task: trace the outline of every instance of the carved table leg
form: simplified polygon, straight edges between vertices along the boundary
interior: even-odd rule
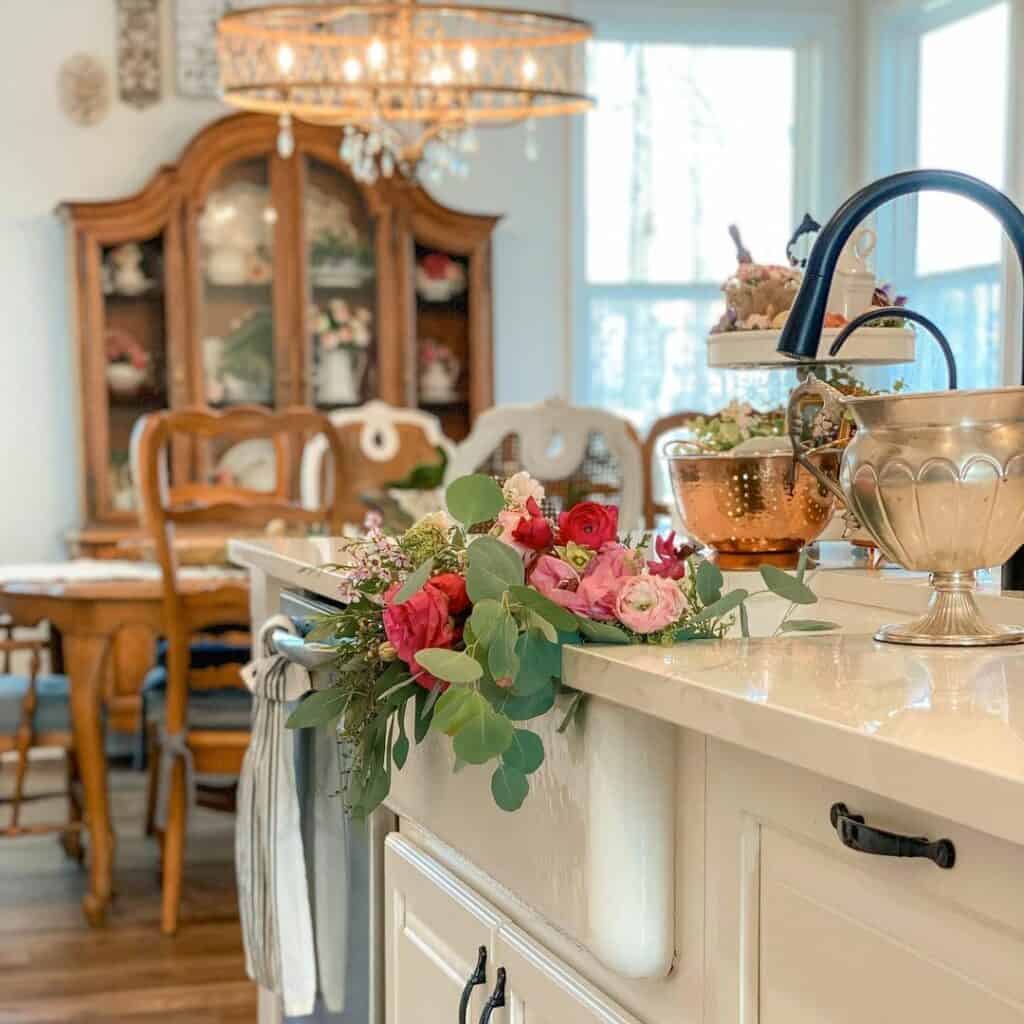
[[[65,662],[70,681],[72,724],[84,797],[85,816],[89,834],[89,890],[83,900],[83,910],[89,925],[103,925],[112,890],[113,834],[110,818],[102,710],[103,669],[110,644],[110,637],[64,633]]]

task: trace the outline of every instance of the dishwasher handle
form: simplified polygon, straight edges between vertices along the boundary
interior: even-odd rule
[[[274,650],[289,661],[311,671],[323,668],[337,658],[339,649],[330,645],[307,641],[283,628],[277,628],[270,634],[270,643]]]

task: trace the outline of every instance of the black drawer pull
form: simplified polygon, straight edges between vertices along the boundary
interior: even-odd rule
[[[484,1006],[479,1024],[489,1024],[493,1010],[506,1005],[505,995],[506,971],[504,967],[499,967],[496,973],[496,985]]]
[[[478,958],[475,968],[467,980],[461,995],[459,1006],[459,1024],[466,1024],[466,1015],[473,988],[486,983],[486,972],[487,950],[485,946],[480,946],[478,952]]]
[[[931,860],[940,868],[950,869],[955,865],[956,854],[953,842],[947,838],[931,841],[925,838],[903,836],[866,825],[863,815],[852,814],[844,803],[832,804],[830,812],[830,821],[843,845],[853,850],[874,855],[898,857],[923,858]]]

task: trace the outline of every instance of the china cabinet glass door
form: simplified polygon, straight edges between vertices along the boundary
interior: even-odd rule
[[[311,156],[306,156],[302,214],[309,302],[307,328],[309,333],[312,375],[312,401],[318,408],[329,409],[358,405],[378,393],[377,273],[375,264],[372,220],[366,203],[356,184],[341,171]]]
[[[103,298],[104,346],[104,388],[108,411],[106,451],[108,455],[107,477],[102,486],[108,511],[116,518],[134,516],[136,504],[130,467],[130,437],[139,417],[168,405],[167,371],[168,367],[167,334],[165,311],[164,237],[159,235],[148,239],[104,246],[100,250],[100,267]]]

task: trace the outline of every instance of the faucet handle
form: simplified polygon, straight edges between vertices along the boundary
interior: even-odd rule
[[[846,418],[842,393],[811,373],[791,392],[786,411],[786,430],[793,446],[794,460],[807,471],[847,509],[849,508],[846,498],[837,481],[823,471],[809,456],[814,451],[844,448],[852,436],[852,426]],[[809,434],[810,444],[804,439]]]

